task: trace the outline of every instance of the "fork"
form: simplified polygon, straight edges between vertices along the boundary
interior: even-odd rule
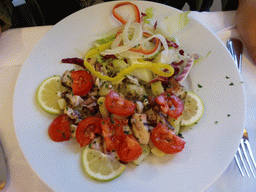
[[[245,176],[244,172],[242,168],[243,165],[243,167],[248,177],[250,177],[249,171],[248,170],[248,166],[254,178],[256,178],[255,174],[255,170],[253,168],[253,165],[255,169],[256,169],[256,165],[250,145],[248,135],[248,133],[246,129],[244,129],[243,136],[240,142],[240,144],[234,158],[240,171],[242,176],[244,177]],[[236,38],[232,38],[227,41],[227,47],[236,63],[237,66],[240,73],[241,73],[241,69],[243,46],[242,42],[238,39]],[[243,163],[241,167],[241,164],[239,163]],[[249,151],[249,156],[248,154]]]

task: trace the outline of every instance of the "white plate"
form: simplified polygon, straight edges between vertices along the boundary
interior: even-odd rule
[[[181,153],[160,158],[150,156],[139,166],[129,165],[124,173],[118,178],[110,182],[103,183],[92,180],[85,174],[81,165],[81,147],[73,140],[61,143],[52,142],[49,138],[47,132],[48,127],[54,117],[41,110],[35,99],[35,93],[38,86],[43,80],[53,75],[61,75],[67,68],[72,69],[71,65],[60,64],[60,59],[68,57],[80,57],[79,52],[83,52],[90,47],[94,36],[102,34],[119,24],[111,14],[111,9],[116,2],[110,2],[90,7],[75,13],[61,21],[50,30],[33,50],[21,70],[17,82],[14,97],[13,111],[14,123],[18,140],[25,156],[33,169],[45,183],[55,191],[176,191],[199,191],[208,187],[226,168],[232,160],[242,134],[245,118],[245,97],[243,85],[239,74],[230,55],[221,41],[200,23],[192,19],[186,29],[179,34],[178,38],[181,45],[188,53],[197,53],[204,56],[211,50],[209,57],[193,68],[187,83],[190,89],[196,92],[201,97],[205,104],[205,114],[201,121],[191,129],[186,129],[182,132],[186,142],[185,148]],[[133,1],[143,11],[150,6],[154,8],[155,19],[159,19],[179,11],[166,5],[143,1]],[[202,85],[202,88],[198,88],[198,84]],[[231,82],[235,85],[230,86]]]

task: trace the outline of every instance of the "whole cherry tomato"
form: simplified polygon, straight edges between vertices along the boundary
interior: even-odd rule
[[[71,132],[70,127],[70,120],[68,116],[66,115],[61,115],[57,117],[52,121],[52,122],[49,127],[48,132],[49,136],[52,140],[56,142],[60,142],[65,141],[70,139]]]
[[[156,147],[160,150],[168,154],[172,154],[177,153],[183,150],[184,147],[186,142],[181,138],[173,133],[172,131],[162,124],[161,123],[157,123],[159,124],[152,130],[151,135],[151,140],[155,146]]]

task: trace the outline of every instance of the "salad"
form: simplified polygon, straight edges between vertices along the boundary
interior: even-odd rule
[[[130,2],[120,2],[113,7],[112,13],[121,25],[98,38],[83,58],[62,58],[62,64],[72,64],[79,65],[78,69],[66,70],[60,78],[61,82],[61,92],[56,102],[59,109],[58,115],[50,124],[48,132],[51,139],[56,142],[61,142],[73,138],[83,147],[100,152],[123,164],[132,162],[137,165],[152,152],[156,156],[179,153],[184,149],[186,143],[180,133],[180,127],[187,125],[184,116],[186,110],[185,105],[189,93],[181,83],[185,80],[195,62],[200,57],[196,54],[189,55],[181,48],[174,34],[187,25],[188,13],[182,13],[177,17],[182,18],[182,24],[175,27],[175,15],[165,20],[174,19],[174,28],[164,28],[159,24],[153,21],[153,8],[148,8],[145,13],[141,13],[136,5]],[[125,19],[119,9],[127,6],[133,9],[132,16]]]

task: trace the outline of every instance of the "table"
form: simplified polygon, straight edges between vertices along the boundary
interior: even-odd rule
[[[0,102],[0,138],[4,147],[9,167],[9,176],[7,185],[3,191],[6,192],[32,192],[36,191],[40,192],[44,191],[53,191],[45,184],[44,184],[28,164],[19,146],[15,133],[12,116],[12,104],[15,85],[19,72],[24,62],[33,48],[40,40],[47,31],[53,27],[51,26],[44,26],[40,27],[35,27],[11,29],[3,33],[0,39],[0,82],[0,93],[1,97]],[[247,106],[247,112],[246,127],[249,133],[250,142],[252,146],[254,154],[256,154],[256,120],[255,116],[256,100],[256,67],[250,60],[246,51],[246,49],[243,56],[242,76],[246,90]],[[223,41],[230,36],[237,35],[234,25],[235,15],[236,11],[230,11],[226,12],[192,12],[189,14],[222,38]],[[249,178],[241,176],[234,159],[225,171],[205,192],[226,191],[255,191],[256,187],[256,179]]]

